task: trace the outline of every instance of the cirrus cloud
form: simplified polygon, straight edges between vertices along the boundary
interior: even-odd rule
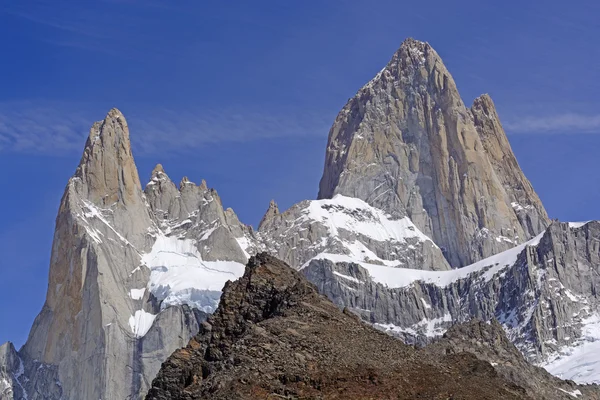
[[[165,109],[139,110],[125,113],[131,132],[131,139],[136,153],[143,155],[171,153],[187,153],[211,144],[243,142],[258,140],[318,136],[326,135],[333,116],[304,110],[286,109],[264,111],[232,109],[193,111],[188,110],[180,111]],[[103,119],[105,110],[98,112],[82,111],[80,106],[72,104],[20,102],[18,103],[0,103],[0,152],[8,152],[56,155],[81,151],[93,121]]]
[[[507,131],[511,133],[537,133],[560,134],[578,133],[595,134],[600,134],[600,114],[595,115],[572,113],[563,113],[561,114],[553,114],[545,116],[527,116],[520,118],[509,119],[504,125]]]

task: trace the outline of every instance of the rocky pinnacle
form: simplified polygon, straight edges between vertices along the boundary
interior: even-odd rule
[[[548,224],[548,218],[539,199],[518,167],[492,103],[487,96],[476,101],[472,111],[465,107],[452,77],[435,51],[429,44],[407,38],[382,71],[351,98],[338,115],[329,133],[324,170],[320,185],[319,198],[332,198],[336,193],[359,198],[398,217],[408,215],[416,226],[438,244],[453,267],[463,266],[511,247],[535,235]]]
[[[273,200],[271,200],[268,208],[266,212],[262,218],[258,226],[258,230],[260,231],[263,226],[270,220],[275,216],[280,214],[279,209],[277,203]]]

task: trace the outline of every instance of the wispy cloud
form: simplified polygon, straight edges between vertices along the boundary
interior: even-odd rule
[[[320,136],[326,135],[332,118],[326,115],[309,112],[286,110],[272,111],[266,110],[262,112],[230,109],[232,110],[219,110],[197,113],[187,111],[183,112],[176,112],[169,110],[158,111],[151,117],[146,117],[134,114],[128,119],[132,132],[132,140],[134,144],[142,153],[151,154],[163,152],[165,149],[172,152],[181,152],[187,149],[195,149],[210,144],[228,142],[244,142],[256,140],[297,137]]]
[[[34,0],[26,2],[7,2],[0,5],[0,13],[5,13],[46,29],[31,34],[39,40],[56,46],[77,48],[83,50],[106,53],[112,56],[118,56],[124,59],[174,57],[182,52],[182,45],[167,39],[166,32],[155,27],[160,26],[165,12],[173,12],[177,10],[176,6],[153,0],[141,2],[130,0],[105,0],[84,3],[76,1],[54,2],[46,0]],[[150,13],[151,9],[162,11]]]
[[[176,154],[184,154],[217,143],[235,143],[269,139],[320,136],[326,135],[333,116],[302,110],[281,110],[260,112],[255,110],[247,110],[177,111],[163,109],[126,113],[135,154],[146,155],[171,153]],[[81,151],[93,121],[102,119],[102,114],[78,111],[76,105],[60,104],[37,105],[32,103],[0,103],[0,152],[8,152],[56,155],[67,154]]]
[[[27,102],[0,104],[0,152],[38,153],[49,154],[64,154],[81,148],[83,141],[86,136],[86,127],[89,123],[84,116],[76,113],[58,112],[56,108],[50,105],[37,105]]]
[[[532,133],[563,134],[579,133],[600,134],[600,114],[587,115],[574,113],[562,113],[543,116],[527,116],[519,118],[512,118],[503,124],[509,133]]]

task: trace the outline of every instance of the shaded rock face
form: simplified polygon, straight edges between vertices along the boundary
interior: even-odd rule
[[[144,191],[151,211],[155,218],[160,229],[166,234],[196,240],[196,246],[203,259],[208,261],[225,260],[237,261],[243,264],[247,261],[247,256],[236,239],[242,237],[253,235],[251,228],[240,223],[232,209],[225,210],[216,190],[208,188],[205,180],[198,186],[184,177],[181,182],[179,188],[172,182],[159,163],[152,173],[151,179]]]
[[[490,99],[486,96],[476,100],[472,110],[466,109],[450,74],[435,51],[426,43],[407,39],[385,68],[350,100],[338,115],[329,133],[324,170],[319,189],[319,198],[330,198],[337,194],[359,198],[398,217],[407,216],[444,251],[445,256],[453,267],[463,266],[504,250],[535,236],[548,224],[548,217],[539,199],[519,168]]]
[[[509,338],[530,362],[541,363],[557,355],[563,350],[589,339],[585,337],[583,328],[597,320],[598,314],[597,290],[600,283],[597,272],[600,265],[600,222],[593,221],[581,226],[555,222],[542,234],[528,244],[479,262],[468,274],[459,275],[461,270],[441,271],[426,281],[422,276],[404,280],[404,284],[386,284],[375,280],[364,266],[352,263],[336,263],[327,259],[313,260],[301,272],[340,307],[347,307],[363,319],[410,343],[427,344],[457,321],[467,321],[474,317],[488,320],[497,319],[503,326]]]
[[[19,380],[21,373],[22,363],[12,343],[8,342],[0,346],[0,399],[11,400],[23,398],[23,389]]]
[[[420,352],[362,323],[351,313],[343,312],[322,295],[297,272],[271,256],[260,254],[250,259],[243,278],[226,285],[218,310],[211,316],[188,346],[175,352],[163,365],[146,398],[158,400],[169,399],[331,398],[355,398],[412,399],[416,398],[509,399],[543,398],[534,394],[528,395],[525,388],[500,375],[489,363],[479,360],[470,353],[459,352],[448,354]],[[557,389],[550,398],[563,399],[569,396]],[[518,359],[520,353],[514,352],[512,356]]]

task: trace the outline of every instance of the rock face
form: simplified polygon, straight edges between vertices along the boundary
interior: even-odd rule
[[[164,364],[146,398],[154,400],[181,399],[330,398],[365,398],[398,399],[432,398],[491,399],[566,399],[570,397],[558,387],[581,391],[578,386],[560,381],[546,374],[542,377],[557,383],[542,395],[515,384],[512,378],[498,373],[493,366],[458,348],[457,341],[448,340],[432,351],[418,351],[362,323],[350,313],[339,310],[298,273],[271,256],[261,254],[251,259],[242,278],[226,285],[219,307],[188,346],[174,353]],[[516,362],[515,369],[526,362],[514,347],[505,359]],[[501,346],[511,346],[500,330],[495,331]],[[598,391],[593,388],[582,388],[593,397],[598,399]],[[456,350],[446,352],[440,348]],[[499,343],[489,342],[493,347]]]
[[[489,95],[485,94],[475,100],[470,110],[476,128],[486,153],[497,177],[504,188],[509,201],[519,220],[520,224],[527,233],[537,233],[542,232],[549,222],[546,212],[539,198],[522,172],[514,155],[500,121],[493,102]]]
[[[179,188],[173,183],[160,164],[155,167],[150,181],[144,191],[151,210],[161,230],[168,235],[197,240],[196,245],[203,260],[209,261],[226,260],[234,261],[244,264],[247,260],[247,256],[236,239],[252,234],[251,228],[240,223],[232,209],[225,210],[216,190],[208,188],[205,180],[198,186],[184,177],[181,182]]]
[[[223,210],[218,194],[203,183],[198,187],[184,178],[179,189],[169,180],[162,167],[157,166],[147,187],[143,192],[131,150],[127,121],[118,110],[112,109],[104,120],[93,125],[80,162],[64,193],[58,214],[50,264],[49,283],[46,301],[32,328],[27,342],[17,354],[9,344],[0,363],[10,381],[5,392],[18,399],[134,399],[144,395],[163,361],[176,349],[186,345],[207,315],[203,312],[214,310],[223,284],[229,279],[241,276],[247,257],[235,237],[242,238],[252,230],[240,224],[232,210]],[[15,370],[16,359],[20,369]]]
[[[267,210],[260,222],[258,226],[259,232],[261,228],[273,218],[280,214],[279,209],[275,201],[273,200],[272,199]]]
[[[472,111],[465,107],[452,78],[439,56],[427,43],[407,39],[385,68],[350,100],[338,115],[329,133],[324,171],[320,184],[319,199],[330,198],[337,194],[358,198],[397,217],[408,216],[418,228],[444,250],[444,254],[453,267],[464,266],[519,244],[539,233],[548,223],[548,218],[539,199],[519,168],[490,99],[486,95],[475,101]]]
[[[12,400],[23,398],[23,389],[21,386],[19,379],[23,372],[23,368],[22,363],[12,343],[8,342],[0,346],[0,399]]]
[[[411,268],[431,270],[445,270],[450,268],[438,247],[407,218],[396,219],[358,199],[338,195],[329,200],[302,201],[282,213],[267,214],[261,223],[258,233],[255,237],[259,244],[258,248],[265,250],[277,256],[297,269],[309,260],[320,254],[338,255],[356,261],[362,261],[401,268]]]
[[[119,111],[113,108],[104,120],[93,125],[79,166],[67,186],[60,205],[52,251],[47,298],[42,310],[36,319],[20,356],[25,360],[38,360],[48,365],[57,366],[64,397],[105,398],[126,398],[140,387],[133,387],[132,360],[135,336],[130,327],[129,318],[138,309],[143,310],[145,305],[130,298],[128,287],[139,285],[147,278],[148,273],[141,269],[133,271],[140,263],[139,255],[150,243],[145,233],[152,225],[151,217],[145,206],[138,174],[132,157],[127,122]]]
[[[370,323],[409,342],[423,344],[442,334],[454,323],[477,317],[488,321],[496,318],[504,327],[509,338],[530,362],[541,363],[561,357],[569,358],[573,347],[585,342],[598,340],[598,311],[597,288],[600,283],[597,272],[600,265],[600,222],[590,222],[586,224],[573,224],[554,222],[546,231],[527,243],[462,269],[440,272],[393,269],[388,268],[383,274],[381,266],[364,263],[338,262],[325,259],[315,259],[301,272],[340,307],[347,307]],[[573,358],[572,369],[586,361]]]

